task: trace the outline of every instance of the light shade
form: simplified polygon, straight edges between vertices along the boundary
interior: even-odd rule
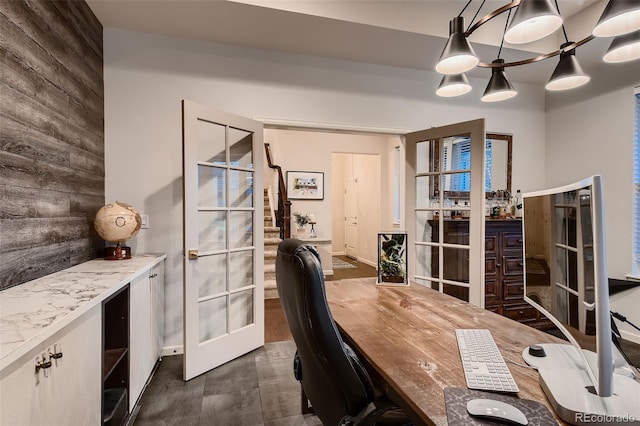
[[[438,73],[445,74],[461,74],[474,68],[479,62],[478,58],[464,34],[464,17],[456,17],[450,21],[450,35],[446,45],[435,68]]]
[[[553,5],[550,0],[521,0],[504,36],[504,40],[513,44],[522,44],[527,43],[541,39],[551,34],[561,27],[563,20]]]
[[[579,87],[589,82],[590,77],[584,73],[575,56],[575,49],[571,49],[560,54],[560,59],[549,81],[545,87],[547,90],[554,91],[558,91],[567,90]],[[562,44],[561,49],[562,49],[574,43],[572,41]]]
[[[597,37],[610,37],[617,36],[640,30],[640,2],[636,0],[630,1],[614,0],[610,0],[604,10],[598,22],[592,31],[592,34]]]
[[[480,101],[487,102],[495,102],[505,100],[513,97],[517,95],[517,91],[513,87],[507,78],[503,66],[498,67],[492,67],[492,75],[483,95]],[[497,59],[492,62],[494,64],[504,64],[504,59]]]
[[[443,97],[454,97],[463,95],[471,91],[472,87],[469,82],[465,74],[444,75],[436,92],[437,95]]]
[[[627,62],[640,59],[640,30],[628,34],[614,38],[609,48],[603,58],[604,61],[610,63],[618,63]]]

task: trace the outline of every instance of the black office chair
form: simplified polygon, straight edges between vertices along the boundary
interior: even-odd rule
[[[303,393],[310,402],[314,411],[324,425],[411,425],[404,412],[388,399],[375,400],[373,386],[369,375],[352,349],[344,343],[333,319],[326,298],[324,280],[319,255],[313,247],[295,239],[288,239],[279,244],[276,262],[276,279],[278,292],[285,316],[297,347],[294,363],[294,375],[301,384]]]

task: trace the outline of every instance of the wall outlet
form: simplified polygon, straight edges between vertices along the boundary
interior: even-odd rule
[[[141,229],[148,229],[149,227],[149,217],[150,216],[141,214]]]

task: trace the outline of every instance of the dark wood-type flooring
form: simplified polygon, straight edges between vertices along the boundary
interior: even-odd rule
[[[182,381],[182,355],[164,357],[141,399],[139,408],[130,422],[138,426],[151,425],[178,426],[203,425],[218,425],[222,426],[249,425],[298,426],[311,425],[316,426],[322,424],[315,415],[300,415],[300,388],[293,376],[292,369],[295,347],[278,299],[266,299],[265,304],[265,346],[187,382]],[[358,268],[334,269],[334,276],[328,279],[332,281],[343,279],[376,276],[376,269],[340,255],[342,260],[352,263]],[[625,350],[635,365],[640,365],[640,346],[625,342]]]

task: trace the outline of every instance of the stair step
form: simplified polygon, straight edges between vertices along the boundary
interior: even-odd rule
[[[264,255],[265,261],[267,258],[271,259],[271,258],[275,259],[277,255],[277,250],[266,250],[264,251]]]
[[[264,285],[264,295],[265,299],[275,299],[279,298],[277,291],[277,288],[275,279],[268,279],[270,280],[265,280]]]
[[[278,232],[279,234],[280,228],[276,226],[272,226],[266,227],[265,225],[264,231],[267,232]]]
[[[274,245],[278,245],[282,240],[279,238],[265,238],[264,240],[264,244],[265,246],[269,245],[273,246]]]

